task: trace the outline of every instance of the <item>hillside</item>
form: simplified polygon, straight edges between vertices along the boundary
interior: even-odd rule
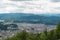
[[[60,15],[59,17],[60,14],[53,15],[43,14],[35,15],[37,14],[30,14],[18,13],[10,13],[12,14],[8,13],[10,14],[0,14],[0,20],[11,21],[17,22],[21,22],[32,23],[39,23],[52,24],[57,24],[60,20]]]

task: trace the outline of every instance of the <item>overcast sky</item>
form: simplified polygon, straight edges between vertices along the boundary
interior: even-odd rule
[[[0,0],[0,13],[32,13],[36,14],[47,13],[60,13],[60,0]]]

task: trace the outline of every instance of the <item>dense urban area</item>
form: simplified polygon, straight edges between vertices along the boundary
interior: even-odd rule
[[[9,22],[5,22],[5,20],[0,20],[0,39],[5,38],[11,37],[21,32],[22,30],[26,30],[26,32],[35,34],[44,32],[47,28],[47,32],[48,31],[55,29],[56,29],[56,25],[48,25],[40,23],[34,23],[36,24],[30,23],[17,23]]]
[[[35,33],[30,33],[25,30],[23,30],[19,33],[11,37],[9,37],[6,39],[1,39],[4,40],[60,40],[60,21],[57,25],[56,29],[54,29],[49,31],[48,32],[46,28],[43,32],[34,34]]]

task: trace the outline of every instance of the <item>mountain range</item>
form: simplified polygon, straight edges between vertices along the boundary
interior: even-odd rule
[[[42,23],[47,24],[56,25],[60,20],[60,14],[31,14],[19,13],[11,13],[7,14],[8,13],[4,14],[0,14],[0,20],[11,21],[15,22],[19,22],[23,23],[21,22],[32,23]]]

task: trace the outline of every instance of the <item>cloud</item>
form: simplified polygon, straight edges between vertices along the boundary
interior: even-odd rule
[[[60,7],[55,7],[57,8],[53,8],[59,10],[60,10]]]
[[[20,0],[10,0],[13,1],[22,1]]]
[[[10,0],[13,1],[27,1],[25,0]]]
[[[60,0],[50,0],[53,2],[60,2]]]
[[[36,0],[9,0],[12,1],[38,1]]]
[[[0,13],[22,13],[20,12],[25,13],[32,13],[37,14],[41,13],[39,14],[44,13],[60,13],[60,8],[59,10],[60,7],[60,3],[54,3],[50,1],[52,0],[44,0],[32,1],[26,1],[14,0],[15,1],[11,0],[1,0],[3,1],[0,0]],[[58,9],[58,7],[59,7],[59,8]]]

